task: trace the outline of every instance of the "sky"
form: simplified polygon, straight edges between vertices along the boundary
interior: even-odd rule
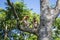
[[[24,0],[24,2],[29,9],[32,9],[32,11],[37,13],[38,15],[40,12],[40,4],[39,0]],[[1,8],[5,9],[6,5],[5,2],[6,4],[6,0],[0,0],[0,8]],[[54,5],[55,5],[56,1],[57,0],[50,0],[50,6]],[[11,0],[11,2],[16,2],[21,0]],[[55,6],[53,6],[53,7],[54,7]]]

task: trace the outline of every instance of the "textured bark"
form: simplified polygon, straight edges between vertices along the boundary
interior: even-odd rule
[[[17,20],[17,25],[18,29],[23,30],[21,31],[32,33],[37,35],[38,36],[38,40],[53,40],[51,36],[51,27],[55,19],[58,15],[60,10],[60,0],[57,0],[56,5],[56,7],[54,9],[49,7],[49,0],[40,0],[41,9],[40,7],[41,11],[41,12],[40,16],[41,14],[40,19],[40,25],[37,29],[37,30],[29,28],[30,27],[24,27],[19,25],[19,21],[20,21],[18,16],[13,5],[10,1],[11,0],[7,0],[8,5],[12,8],[10,9],[14,9],[12,10],[14,14],[14,15]]]
[[[41,4],[40,2],[41,8],[41,17],[40,21],[41,19],[40,23],[39,32],[38,40],[53,40],[51,36],[51,27],[55,19],[58,15],[59,13],[60,6],[59,3],[60,5],[60,0],[57,1],[57,4],[55,8],[53,9],[49,7],[49,0],[40,0]]]

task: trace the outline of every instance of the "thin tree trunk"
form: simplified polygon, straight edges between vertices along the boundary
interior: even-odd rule
[[[7,30],[8,32],[7,27],[6,23],[5,25],[4,23],[5,27],[4,25],[5,29],[4,40],[6,40],[8,36]]]
[[[7,38],[7,32],[5,32],[4,40],[8,39]]]

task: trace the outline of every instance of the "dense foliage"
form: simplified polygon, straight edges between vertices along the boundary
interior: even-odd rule
[[[0,9],[0,34],[1,36],[0,37],[1,40],[4,40],[4,38],[6,34],[5,33],[7,31],[7,34],[8,34],[7,38],[5,40],[10,40],[10,39],[13,40],[14,39],[14,40],[37,40],[37,36],[26,32],[23,32],[17,29],[17,26],[16,26],[16,19],[14,18],[14,15],[13,12],[11,11],[11,8],[9,6],[6,7],[6,10],[3,9]],[[30,28],[32,28],[33,26],[32,22],[33,22],[33,18],[36,17],[37,21],[39,22],[39,15],[31,11],[33,11],[27,8],[26,6],[23,4],[23,2],[17,2],[14,5],[15,6],[15,9],[17,13],[17,12],[21,22],[22,20],[25,16],[29,16],[28,21],[30,25]],[[20,25],[25,25],[23,23],[20,23]],[[6,30],[6,26],[7,26],[7,30]],[[2,35],[1,35],[2,34]]]

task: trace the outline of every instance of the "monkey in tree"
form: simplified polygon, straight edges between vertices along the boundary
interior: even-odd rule
[[[33,25],[35,29],[36,29],[38,25],[38,22],[35,16],[33,19]]]
[[[29,24],[27,20],[29,19],[29,16],[24,16],[21,22],[22,22],[24,26],[29,26]]]

